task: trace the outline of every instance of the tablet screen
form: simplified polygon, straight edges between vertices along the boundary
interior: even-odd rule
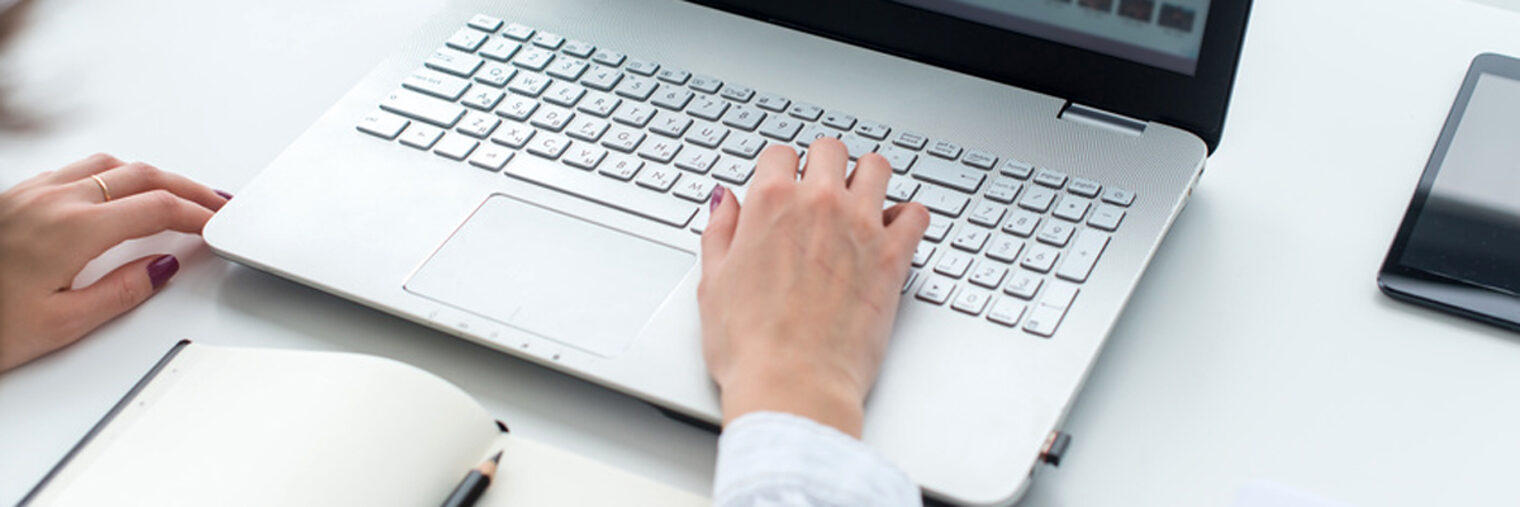
[[[1406,267],[1520,295],[1520,81],[1492,74],[1480,74],[1470,99],[1426,197],[1425,203],[1410,232],[1400,263]]]

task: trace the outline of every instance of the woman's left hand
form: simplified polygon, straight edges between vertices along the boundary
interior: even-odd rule
[[[144,163],[125,163],[109,155],[98,154],[58,170],[40,174],[0,194],[0,371],[8,370],[67,345],[146,300],[178,270],[178,260],[169,255],[148,256],[123,265],[86,288],[71,289],[75,277],[93,259],[123,241],[171,230],[197,234],[231,196]]]

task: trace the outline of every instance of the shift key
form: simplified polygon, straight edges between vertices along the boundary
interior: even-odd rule
[[[464,108],[460,106],[408,90],[396,90],[390,94],[381,102],[380,107],[387,111],[445,128],[452,128],[464,114]]]
[[[985,177],[983,172],[948,161],[925,157],[913,167],[912,174],[915,178],[939,184],[969,193],[975,193]]]

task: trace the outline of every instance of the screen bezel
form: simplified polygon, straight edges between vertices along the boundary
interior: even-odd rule
[[[1185,129],[1202,138],[1211,154],[1220,142],[1252,0],[1214,0],[1209,9],[1198,65],[1191,76],[886,0],[836,0],[821,2],[798,0],[688,0],[702,4],[1030,90],[1147,121],[1153,121]],[[967,51],[981,47],[1007,49],[1003,51]]]
[[[1425,168],[1402,222],[1386,256],[1378,278],[1379,287],[1391,296],[1433,306],[1483,321],[1514,329],[1520,329],[1520,296],[1484,284],[1479,280],[1466,280],[1431,271],[1410,267],[1400,262],[1410,241],[1413,229],[1424,208],[1480,77],[1490,75],[1520,80],[1520,60],[1487,52],[1474,58]]]

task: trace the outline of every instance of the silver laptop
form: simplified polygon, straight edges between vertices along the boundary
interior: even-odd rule
[[[705,202],[719,183],[743,199],[760,150],[777,143],[805,151],[822,136],[842,138],[852,157],[878,151],[893,165],[890,201],[922,201],[935,217],[913,260],[890,350],[868,406],[864,440],[905,469],[930,498],[963,504],[1003,504],[1018,500],[1041,465],[1058,461],[1066,439],[1058,430],[1125,302],[1203,170],[1207,155],[1219,140],[1250,0],[969,0],[703,1],[517,0],[453,2],[361,81],[212,220],[204,236],[220,255],[644,399],[678,415],[712,423],[720,420],[718,397],[703,365],[695,291]]]

